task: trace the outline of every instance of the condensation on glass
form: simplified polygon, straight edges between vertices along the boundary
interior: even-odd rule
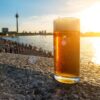
[[[80,69],[80,20],[76,18],[59,18],[54,21],[54,70],[55,74],[54,76],[57,81],[64,83],[74,83],[79,82],[80,78],[79,79]]]

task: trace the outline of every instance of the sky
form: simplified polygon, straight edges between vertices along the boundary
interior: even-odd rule
[[[0,32],[2,27],[8,27],[10,31],[16,31],[16,23],[15,14],[18,13],[19,15],[19,30],[20,32],[24,31],[31,32],[38,32],[40,30],[46,30],[48,32],[53,32],[53,23],[54,19],[58,18],[59,17],[78,17],[80,18],[82,12],[93,5],[95,3],[100,1],[100,0],[0,0]],[[83,29],[80,30],[88,30],[82,27]],[[91,32],[91,29],[90,30]]]

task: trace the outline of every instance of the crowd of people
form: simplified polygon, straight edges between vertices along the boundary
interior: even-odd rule
[[[20,54],[31,55],[42,56],[49,57],[53,57],[52,52],[48,52],[42,49],[43,48],[37,48],[36,46],[26,45],[28,44],[19,43],[14,41],[8,40],[1,38],[0,39],[0,52],[11,53]]]

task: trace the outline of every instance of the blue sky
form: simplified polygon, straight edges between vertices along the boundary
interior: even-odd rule
[[[8,27],[10,31],[11,30],[14,31],[15,29],[15,17],[14,17],[17,11],[19,14],[19,21],[20,31],[38,31],[44,29],[42,30],[52,31],[52,24],[54,19],[58,17],[65,16],[78,16],[80,12],[81,12],[85,9],[93,4],[97,1],[100,1],[98,0],[0,0],[0,30],[3,27]]]
[[[3,14],[0,16],[4,17],[7,16],[11,16],[13,14],[18,11],[20,14],[26,17],[26,16],[37,15],[35,16],[40,15],[41,15],[49,13],[55,13],[59,11],[59,8],[58,7],[62,8],[61,7],[63,3],[64,2],[61,2],[65,0],[57,0],[59,1],[55,0],[1,0],[0,3],[0,12]]]

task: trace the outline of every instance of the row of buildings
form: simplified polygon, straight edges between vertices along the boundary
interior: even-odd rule
[[[1,31],[1,33],[5,34],[12,33],[17,33],[17,31],[9,31],[9,29],[7,28],[2,28]],[[21,33],[31,33],[42,34],[46,34],[47,33],[46,30],[40,30],[42,31],[34,32],[28,32],[24,31]]]
[[[0,34],[15,34],[19,32],[16,31],[9,31],[9,28],[2,28]],[[46,30],[40,30],[42,31],[34,32],[30,32],[24,31],[19,34],[42,34],[40,35],[45,34],[47,34]]]

